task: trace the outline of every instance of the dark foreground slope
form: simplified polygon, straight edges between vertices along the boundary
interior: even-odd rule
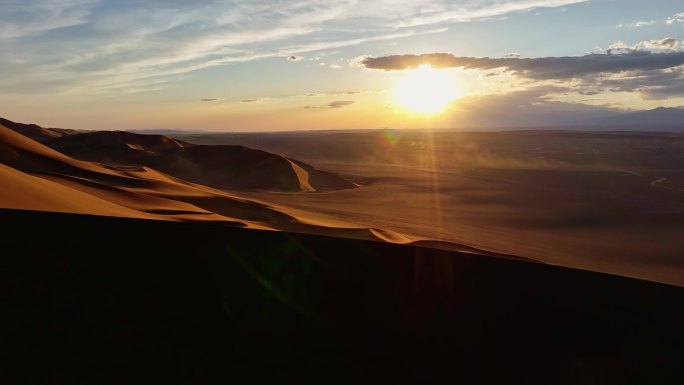
[[[0,219],[5,225],[0,271],[2,314],[0,372],[13,384],[230,383],[285,383],[354,384],[358,383],[557,384],[636,384],[683,383],[681,362],[684,357],[684,292],[683,288],[538,264],[408,246],[297,234],[229,228],[220,225],[180,223],[8,210],[1,210]]]

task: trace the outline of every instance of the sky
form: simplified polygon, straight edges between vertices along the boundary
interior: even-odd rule
[[[629,110],[684,106],[684,3],[680,0],[506,0],[364,0],[199,1],[159,0],[0,0],[0,117],[52,127],[84,129],[180,129],[212,131],[257,131],[373,128],[478,127],[572,124]],[[401,97],[428,102],[442,94],[449,94],[449,102],[427,112],[413,110]],[[422,85],[420,76],[414,89],[399,91],[411,76],[428,67],[434,76],[432,88]]]

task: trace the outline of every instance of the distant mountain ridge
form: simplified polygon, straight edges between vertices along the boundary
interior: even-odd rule
[[[680,127],[684,128],[684,108],[664,107],[659,107],[654,109],[635,111],[593,121],[593,124],[617,126],[623,125],[632,126],[644,126],[644,129],[648,129],[649,126],[661,126]]]

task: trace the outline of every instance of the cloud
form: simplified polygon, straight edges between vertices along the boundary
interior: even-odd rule
[[[371,59],[372,58],[368,55],[360,55],[353,58],[348,61],[348,65],[351,67],[363,67],[365,66],[364,62],[369,59]]]
[[[355,101],[348,101],[344,100],[346,101],[334,101],[328,104],[328,107],[331,108],[340,108],[348,106],[355,103]]]
[[[448,68],[457,67],[480,70],[504,69],[519,76],[537,80],[568,79],[576,78],[599,73],[616,73],[633,70],[655,70],[671,68],[684,64],[684,52],[672,52],[656,53],[645,51],[632,50],[621,54],[612,54],[610,49],[608,54],[593,54],[571,57],[513,58],[460,57],[447,53],[441,53],[414,55],[396,55],[374,58],[367,58],[362,62],[365,67],[370,69],[391,70],[401,70],[412,69],[424,64],[430,65],[434,68]]]
[[[307,105],[302,108],[307,109],[315,109],[324,108],[337,109],[345,107],[355,103],[355,101],[343,100],[339,100],[341,101],[333,101],[326,105]]]
[[[348,91],[335,91],[308,93],[305,94],[291,95],[287,97],[325,97],[334,96],[349,95],[360,94],[364,92],[370,92],[366,91],[346,90]]]
[[[638,21],[633,23],[634,27],[640,27],[652,25],[656,23],[656,21],[655,20],[651,20],[649,21]]]
[[[655,20],[652,20],[648,21],[635,21],[629,24],[619,24],[618,27],[626,27],[639,28],[641,27],[653,25],[657,23],[657,21]]]
[[[430,3],[431,7],[424,6],[418,2],[424,9],[418,14],[406,18],[398,24],[401,27],[406,27],[451,22],[460,22],[481,19],[485,19],[502,16],[510,13],[528,11],[539,8],[550,7],[557,7],[586,2],[583,0],[551,0],[547,1],[533,0],[522,0],[518,1],[479,2],[453,3],[441,3],[437,6]],[[396,12],[396,9],[385,9],[384,12]],[[395,2],[386,2],[391,6]]]
[[[665,20],[666,24],[671,25],[677,23],[684,23],[684,12],[680,13],[678,13],[669,17]]]
[[[582,56],[564,57],[523,58],[516,56],[500,58],[476,57],[460,57],[447,53],[439,53],[415,55],[395,55],[375,58],[367,57],[360,62],[367,68],[390,71],[411,69],[426,64],[436,68],[447,68],[458,67],[467,69],[488,71],[498,69],[513,75],[515,89],[526,89],[544,84],[549,84],[567,88],[567,92],[585,95],[597,95],[609,92],[635,93],[644,99],[665,99],[684,96],[684,52],[679,41],[673,38],[642,41],[631,45],[620,42],[613,43],[605,54],[589,54]],[[484,77],[494,76],[494,73],[486,73]]]
[[[592,79],[587,79],[586,84],[592,83],[613,92],[623,92],[638,93],[645,99],[665,99],[684,96],[684,68],[683,66],[661,70],[631,71],[626,73]]]
[[[216,98],[204,98],[199,100],[202,102],[210,102],[217,101],[220,99]]]
[[[471,128],[478,127],[508,127],[571,126],[587,124],[593,120],[613,116],[620,112],[620,110],[610,106],[594,106],[581,103],[562,102],[554,100],[550,95],[564,92],[570,90],[569,88],[554,86],[536,86],[528,89],[504,94],[473,96],[460,99],[457,104],[458,112],[450,123],[451,126]]]
[[[368,0],[361,7],[356,0],[331,1],[315,0],[282,0],[276,7],[268,0],[205,0],[198,2],[171,0],[126,1],[114,3],[92,0],[5,0],[0,15],[0,44],[3,56],[15,58],[20,64],[0,59],[0,88],[7,93],[28,93],[38,90],[51,94],[67,93],[86,94],[108,90],[112,92],[129,88],[143,89],[140,84],[152,80],[157,81],[156,89],[184,74],[210,67],[274,57],[297,58],[304,53],[445,31],[443,23],[468,22],[543,7],[559,7],[587,0],[528,0],[441,2]]]
[[[239,99],[241,103],[251,103],[262,102],[272,100],[295,98],[322,98],[339,97],[353,95],[373,93],[378,92],[371,90],[335,90],[337,91],[316,92],[312,92],[303,94],[277,95],[272,95],[263,97]],[[318,106],[309,105],[304,108],[310,108],[329,107],[328,105]]]
[[[0,16],[0,40],[14,39],[43,34],[59,29],[81,25],[87,22],[91,6],[97,1],[93,0],[25,0],[21,1],[10,1],[2,6],[2,16]]]
[[[666,38],[662,39],[650,40],[640,42],[630,46],[621,41],[616,42],[610,45],[607,51],[608,54],[644,51],[653,52],[661,52],[676,51],[679,46],[679,42],[673,38]]]
[[[669,99],[675,97],[680,97],[684,96],[684,80],[680,75],[675,82],[668,82],[663,84],[657,85],[650,84],[650,85],[638,90],[642,96],[646,99],[660,100],[665,99]]]

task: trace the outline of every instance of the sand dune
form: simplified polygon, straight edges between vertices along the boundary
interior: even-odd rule
[[[154,218],[155,216],[121,206],[106,200],[52,181],[26,174],[0,163],[0,179],[5,187],[0,190],[0,203],[2,207],[19,209],[43,211],[54,211],[72,213],[79,213],[123,217]]]
[[[217,220],[242,222],[244,226],[264,227],[255,222],[267,222],[275,218],[279,220],[291,220],[288,216],[259,203],[243,199],[221,191],[183,181],[148,168],[117,168],[73,159],[4,127],[0,125],[0,161],[4,163],[3,184],[11,187],[4,193],[0,202],[3,207],[53,211],[177,220]],[[221,215],[199,206],[213,206],[220,206]]]
[[[293,191],[310,192],[352,188],[354,184],[337,175],[318,170],[309,165],[274,154],[241,146],[216,145],[195,145],[160,135],[144,135],[120,131],[110,132],[102,131],[58,137],[45,141],[46,145],[76,159],[120,166],[145,166],[188,181],[221,189]]]
[[[3,126],[0,126],[0,182],[7,187],[0,192],[0,207],[6,208],[178,221],[217,221],[236,226],[338,236],[343,237],[397,243],[410,243],[418,240],[390,230],[368,227],[340,218],[322,216],[277,205],[185,180],[145,166],[103,164],[74,159]],[[318,186],[339,186],[345,181],[331,174],[321,172],[302,162],[238,146],[190,146],[183,142],[160,136],[147,136],[125,133],[96,133],[90,137],[86,134],[74,134],[67,139],[85,138],[84,148],[96,153],[97,145],[89,147],[88,143],[102,144],[109,147],[108,155],[122,156],[130,151],[152,153],[169,150],[189,150],[178,162],[192,160],[193,155],[202,160],[186,167],[185,172],[203,172],[199,165],[218,161],[206,156],[213,154],[220,160],[237,155],[249,173],[244,176],[259,179],[258,171],[268,167],[271,172],[287,172],[295,176],[286,183],[296,183],[295,191],[315,192]],[[116,141],[110,146],[105,144],[101,138],[113,137],[133,139],[121,146]],[[252,167],[245,159],[265,162]],[[183,167],[175,165],[177,171]]]

